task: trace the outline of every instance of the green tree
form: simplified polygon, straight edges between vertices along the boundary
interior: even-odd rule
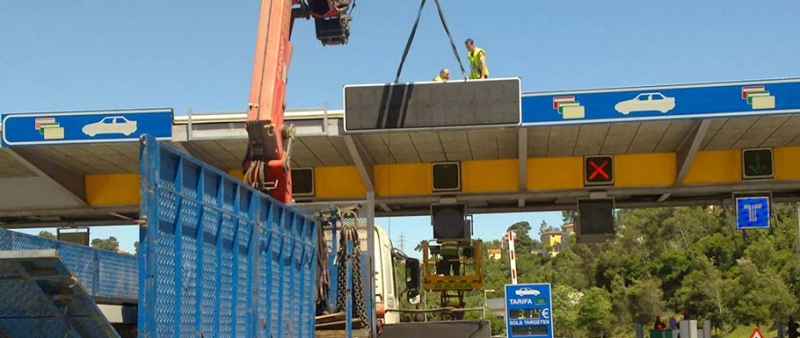
[[[506,334],[505,323],[503,320],[493,313],[487,312],[486,319],[490,322],[491,328],[491,336],[501,336]]]
[[[539,232],[539,236],[540,236],[544,233],[550,231],[555,231],[556,229],[548,224],[545,220],[542,220],[541,224],[540,222]]]
[[[133,245],[134,245],[135,251],[135,253],[134,253],[137,257],[139,254],[139,241],[135,241]]]
[[[43,230],[39,232],[38,236],[49,239],[56,240],[57,238],[57,236],[48,231],[45,231]]]
[[[553,319],[554,329],[556,336],[564,337],[573,335],[578,329],[578,306],[580,302],[582,294],[576,289],[566,284],[553,284],[552,297]]]
[[[529,253],[534,247],[534,240],[531,238],[529,233],[532,228],[529,223],[524,221],[512,224],[507,230],[510,231],[514,231],[515,235],[515,239],[514,243],[517,254],[525,253]]]
[[[700,239],[693,248],[712,260],[716,266],[725,271],[729,270],[735,263],[740,254],[740,250],[737,249],[736,244],[730,237],[720,233],[717,233]]]
[[[599,337],[611,327],[612,307],[608,292],[603,288],[593,287],[586,290],[578,306],[578,324],[585,332],[587,337]]]
[[[616,275],[611,282],[608,296],[611,306],[611,313],[614,315],[609,317],[607,326],[611,329],[611,335],[615,336],[620,334],[617,331],[632,322],[630,311],[631,307],[630,301],[628,298],[628,288],[625,284],[625,280],[620,275]]]
[[[649,269],[651,274],[658,277],[661,281],[661,286],[664,298],[670,300],[674,300],[671,304],[675,307],[679,307],[679,304],[675,303],[675,295],[678,290],[683,285],[684,279],[691,270],[691,254],[677,248],[666,251],[649,263]]]
[[[107,250],[115,252],[119,252],[119,243],[115,237],[111,236],[106,239],[102,239],[96,238],[91,241],[91,246],[95,248]]]
[[[787,286],[773,270],[762,271],[752,262],[746,259],[740,259],[734,269],[736,288],[738,294],[735,311],[738,320],[744,324],[765,325],[770,325],[776,321],[782,321],[788,313],[793,313],[796,309],[796,299]]]
[[[562,211],[562,219],[565,224],[570,223],[574,223],[575,221],[576,211],[569,210],[571,211]]]
[[[736,291],[731,280],[723,279],[723,274],[711,261],[708,257],[700,255],[694,258],[692,262],[691,271],[685,277],[682,285],[675,294],[676,301],[674,309],[678,311],[687,310],[699,318],[711,319],[713,326],[730,333],[738,324],[734,311],[736,299]]]
[[[542,243],[530,236],[531,226],[525,222],[518,222],[508,228],[516,231],[518,283],[549,282],[553,285],[554,323],[558,336],[591,337],[604,332],[613,337],[633,337],[633,323],[650,324],[656,315],[666,319],[687,310],[698,320],[710,319],[724,337],[743,326],[760,325],[766,328],[778,320],[783,321],[788,314],[797,313],[797,302],[800,297],[800,245],[798,241],[798,204],[780,204],[773,205],[773,222],[769,230],[737,230],[735,226],[735,209],[729,206],[683,207],[618,210],[616,214],[617,236],[605,244],[576,244],[574,238],[565,239],[570,245],[552,258],[530,253],[531,249],[541,248]],[[496,289],[495,297],[502,297],[503,286],[511,281],[507,250],[502,260],[483,260],[484,289]],[[482,291],[467,294],[468,306],[482,306]],[[429,308],[438,302],[438,293],[429,293]],[[574,212],[562,212],[565,223],[573,220]],[[547,230],[549,226],[545,223],[538,229]],[[492,240],[484,239],[487,249]],[[499,241],[492,247],[502,247]]]
[[[554,283],[568,285],[577,289],[585,289],[592,286],[591,279],[591,267],[587,267],[584,259],[570,248],[568,248],[559,253],[551,262],[555,274],[552,281]]]
[[[648,277],[648,278],[637,280],[626,290],[627,303],[629,306],[627,310],[633,323],[638,323],[645,324],[650,322],[656,314],[662,313],[665,309],[666,305],[663,296],[660,279],[656,277]]]

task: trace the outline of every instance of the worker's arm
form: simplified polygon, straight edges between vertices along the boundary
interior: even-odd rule
[[[481,51],[480,55],[481,67],[481,73],[480,78],[482,79],[486,78],[487,68],[485,56],[485,52]]]

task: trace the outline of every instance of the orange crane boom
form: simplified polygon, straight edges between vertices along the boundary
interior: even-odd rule
[[[293,202],[290,163],[290,158],[294,133],[294,125],[284,126],[285,95],[289,68],[292,54],[291,33],[294,19],[314,17],[316,25],[317,38],[325,45],[335,45],[346,44],[349,36],[349,13],[351,0],[262,0],[260,10],[246,127],[248,138],[247,154],[243,162],[244,181],[255,188],[268,193],[274,198],[286,204]]]

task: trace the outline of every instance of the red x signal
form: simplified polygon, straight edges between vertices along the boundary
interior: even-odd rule
[[[590,174],[589,179],[593,181],[598,174],[602,175],[604,179],[608,179],[609,177],[608,173],[605,172],[604,168],[608,165],[608,161],[603,161],[601,165],[598,166],[592,159],[589,159],[588,162],[593,168],[595,170]]]
[[[584,166],[585,176],[585,185],[605,185],[613,183],[613,156],[592,156],[585,158]]]

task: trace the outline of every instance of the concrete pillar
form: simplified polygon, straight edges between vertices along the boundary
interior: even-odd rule
[[[680,338],[698,338],[697,321],[695,320],[680,320]]]

